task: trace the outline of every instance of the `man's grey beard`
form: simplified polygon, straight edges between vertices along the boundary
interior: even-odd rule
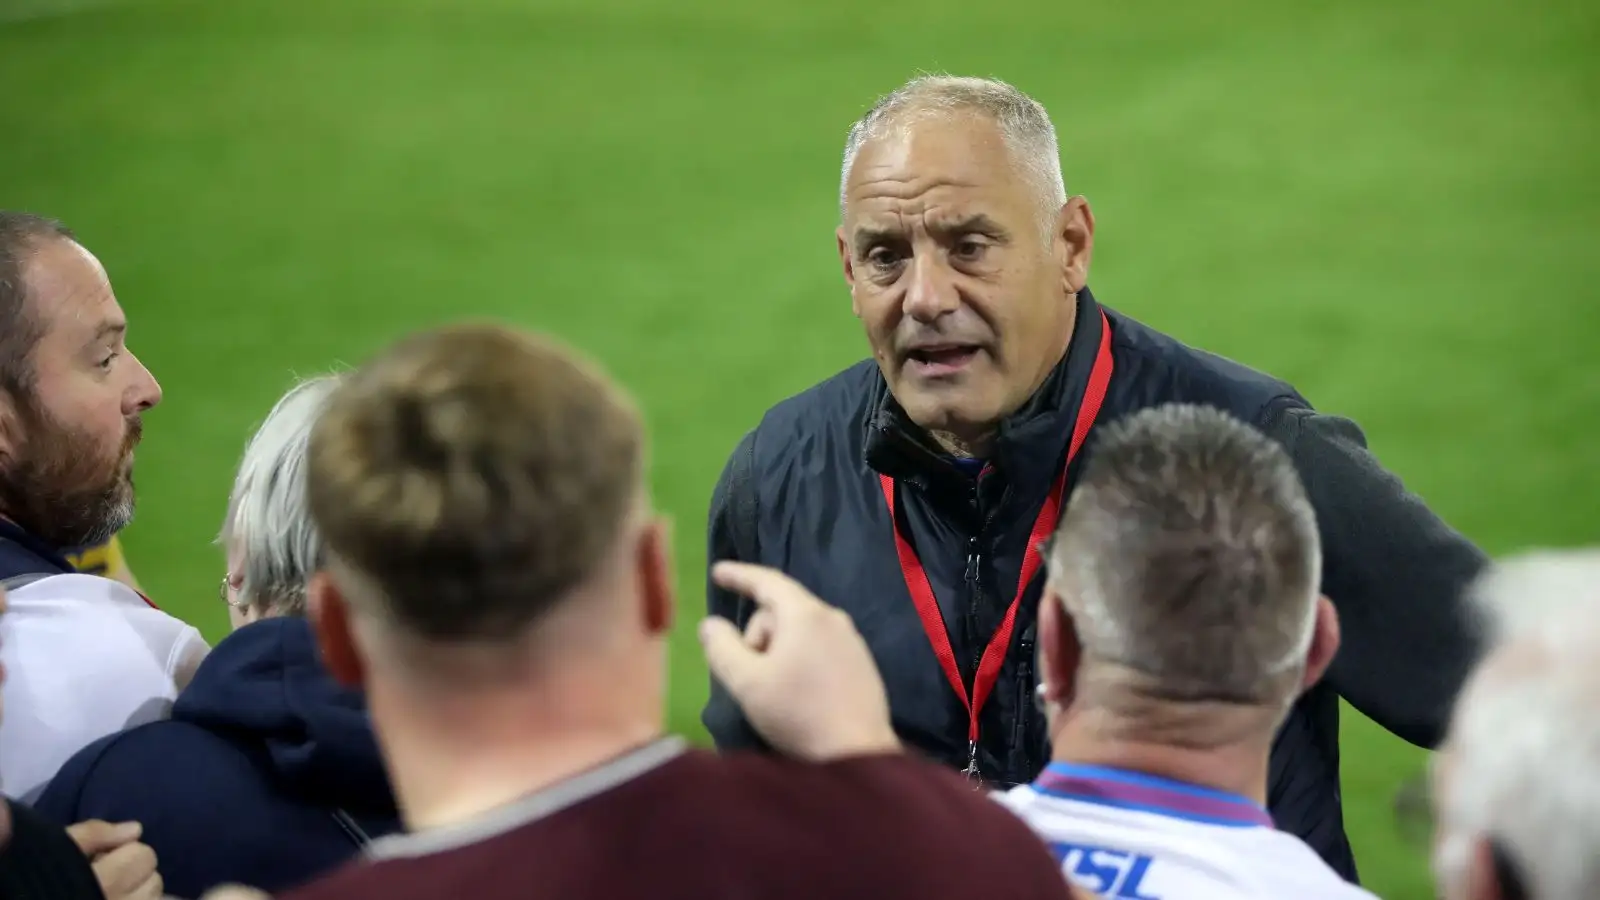
[[[125,496],[108,508],[104,516],[98,517],[98,521],[88,528],[83,535],[72,542],[72,546],[81,547],[91,547],[106,543],[130,524],[135,517],[135,501],[130,477]]]

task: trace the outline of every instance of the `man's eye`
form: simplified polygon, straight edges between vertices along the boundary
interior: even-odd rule
[[[108,354],[97,363],[98,367],[104,370],[108,370],[119,354],[113,352]]]
[[[902,261],[901,255],[890,248],[881,246],[870,249],[866,256],[866,260],[872,265],[880,269],[892,268]]]
[[[969,261],[974,261],[982,258],[989,246],[986,241],[976,238],[965,238],[957,242],[953,250],[953,254],[956,258]]]

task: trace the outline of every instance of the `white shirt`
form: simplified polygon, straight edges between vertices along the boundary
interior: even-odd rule
[[[120,582],[92,575],[68,574],[47,577],[8,592],[8,610],[0,619],[0,663],[4,663],[3,708],[0,712],[0,793],[25,802],[33,802],[64,763],[87,744],[114,732],[167,717],[178,690],[176,675],[207,650],[198,630],[148,604],[140,595]]]
[[[1032,785],[1020,786],[994,797],[1024,819],[1051,846],[1069,880],[1110,900],[1361,900],[1373,900],[1374,895],[1346,882],[1307,845],[1291,834],[1275,830],[1265,809],[1246,798],[1148,775],[1107,768],[1052,763]]]

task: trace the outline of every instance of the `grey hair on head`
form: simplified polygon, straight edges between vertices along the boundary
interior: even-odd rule
[[[306,608],[306,582],[322,561],[323,541],[309,513],[306,482],[306,454],[312,428],[340,379],[331,375],[304,380],[286,393],[275,405],[247,444],[233,484],[219,542],[231,556],[241,561],[239,603],[262,612],[303,616]]]
[[[1047,229],[1066,198],[1056,130],[1044,105],[1010,84],[996,79],[925,73],[883,96],[851,126],[845,143],[840,180],[840,210],[843,217],[851,169],[864,142],[925,117],[965,112],[986,115],[998,125],[1014,160],[1035,183]]]
[[[1073,616],[1085,654],[1141,672],[1161,685],[1165,696],[1286,706],[1299,691],[1298,673],[1313,639],[1321,573],[1321,545],[1315,515],[1289,453],[1271,438],[1220,410],[1196,405],[1170,404],[1141,411],[1103,427],[1064,515],[1051,561],[1052,573]]]

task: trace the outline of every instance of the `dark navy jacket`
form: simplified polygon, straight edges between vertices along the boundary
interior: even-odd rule
[[[398,829],[396,808],[360,692],[337,686],[321,665],[308,622],[296,617],[269,618],[236,630],[213,649],[175,703],[171,720],[148,724],[95,742],[67,763],[37,803],[38,811],[62,824],[96,818],[111,821],[137,820],[144,824],[142,840],[156,851],[168,895],[194,899],[218,883],[237,882],[272,892],[294,887],[355,857],[363,841]]]
[[[709,555],[777,566],[852,615],[884,674],[896,730],[907,744],[956,768],[966,766],[968,751],[966,711],[945,680],[914,609],[897,559],[879,474],[899,479],[903,522],[931,581],[964,679],[1013,598],[1029,531],[1062,462],[1101,338],[1101,308],[1086,288],[1081,294],[1069,351],[1030,402],[1001,425],[988,471],[978,480],[954,466],[896,405],[875,363],[869,359],[774,407],[734,450],[712,499]],[[1459,595],[1486,562],[1480,551],[1434,516],[1366,451],[1363,433],[1348,420],[1316,413],[1293,387],[1228,360],[1192,348],[1108,309],[1115,369],[1096,427],[1143,408],[1175,401],[1215,406],[1259,427],[1290,450],[1317,513],[1323,540],[1324,590],[1341,614],[1343,646],[1324,681],[1298,702],[1276,740],[1268,804],[1278,826],[1303,838],[1343,875],[1355,880],[1354,861],[1343,829],[1339,777],[1339,695],[1412,744],[1431,747],[1440,739],[1454,696],[1479,651],[1479,634]],[[981,714],[980,768],[985,780],[1003,786],[1031,781],[1049,759],[1044,722],[1032,705],[1035,622],[1043,578],[1035,578],[1024,600],[999,682]],[[737,707],[715,681],[702,719],[720,748],[761,748]],[[743,625],[753,610],[748,601],[709,586],[708,611]],[[1067,474],[1069,487],[1093,449],[1093,432]]]

